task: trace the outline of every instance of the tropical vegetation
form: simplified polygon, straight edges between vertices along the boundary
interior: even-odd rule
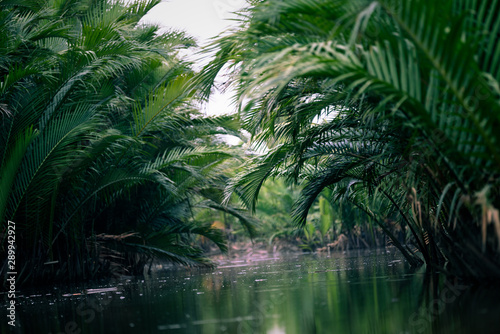
[[[301,187],[287,184],[283,178],[267,179],[259,191],[259,197],[255,207],[255,215],[259,223],[254,240],[256,242],[263,242],[269,250],[281,252],[301,249],[308,252],[328,252],[336,250],[342,250],[385,247],[388,243],[383,232],[365,212],[348,202],[330,202],[331,192],[328,188],[319,194],[310,209],[303,228],[298,229],[291,215],[296,199],[300,197]],[[389,229],[397,235],[402,243],[406,242],[405,236],[398,232],[395,225]]]
[[[286,239],[311,252],[339,246],[340,239],[355,247],[382,246],[386,238],[415,266],[425,263],[429,269],[471,280],[500,278],[500,90],[500,1],[456,0],[433,1],[359,0],[253,0],[240,14],[240,25],[218,38],[205,50],[212,60],[199,73],[181,56],[197,42],[182,31],[168,31],[141,21],[160,0],[133,1],[85,0],[0,0],[0,253],[8,254],[7,224],[16,225],[16,267],[19,283],[88,279],[105,275],[142,273],[158,258],[186,265],[210,265],[202,250],[217,247],[224,252],[228,241],[246,235],[271,243]],[[207,118],[200,110],[201,102],[209,97],[221,72],[228,76],[225,86],[234,88],[238,114]],[[228,145],[219,135],[242,136],[243,129],[251,135],[250,145],[243,148]],[[4,255],[1,270],[5,275],[8,263]],[[246,209],[256,212],[257,219],[246,214]]]
[[[195,45],[195,41],[181,31],[160,31],[158,26],[142,24],[141,18],[161,0],[134,2],[98,0],[1,0],[0,5],[0,179],[0,236],[3,254],[7,254],[7,225],[9,220],[15,223],[16,268],[18,284],[33,282],[37,283],[95,278],[104,275],[142,273],[144,266],[159,258],[188,265],[209,264],[194,241],[196,236],[202,236],[224,251],[227,247],[222,232],[195,218],[197,208],[225,211],[236,216],[251,234],[254,222],[237,208],[222,204],[228,169],[237,161],[239,152],[226,146],[216,135],[239,135],[239,123],[230,116],[203,117],[194,94],[192,64],[182,60],[179,51]],[[2,256],[2,273],[7,272],[7,256]]]
[[[413,266],[425,261],[429,268],[472,280],[500,277],[500,177],[500,42],[499,1],[455,0],[436,1],[424,0],[401,1],[391,0],[302,0],[280,1],[255,1],[241,13],[240,27],[213,42],[210,50],[217,53],[198,78],[204,95],[209,95],[214,78],[229,68],[230,82],[235,90],[242,127],[252,134],[253,144],[268,151],[248,162],[246,169],[233,180],[225,195],[238,194],[247,208],[255,209],[260,190],[266,179],[282,178],[302,186],[301,194],[295,203],[292,214],[298,226],[307,226],[308,213],[320,194],[327,190],[331,203],[349,203],[365,213],[377,227],[382,229]],[[394,233],[394,223],[404,235],[411,235],[411,242],[402,242]]]

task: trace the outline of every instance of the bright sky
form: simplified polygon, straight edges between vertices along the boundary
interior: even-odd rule
[[[236,17],[233,13],[245,6],[246,0],[165,0],[152,9],[144,20],[169,28],[181,29],[197,39],[200,46],[206,44],[211,37],[217,36],[228,27],[236,23],[230,20]],[[224,95],[216,92],[210,99],[205,111],[207,115],[211,115],[232,113],[235,107],[230,104],[228,94]]]
[[[237,17],[231,13],[237,11],[245,5],[245,0],[165,0],[158,5],[148,14],[147,19],[151,21],[167,27],[172,27],[185,30],[192,35],[200,39],[200,41],[205,41],[211,37],[216,36],[227,27],[231,23],[230,19]]]

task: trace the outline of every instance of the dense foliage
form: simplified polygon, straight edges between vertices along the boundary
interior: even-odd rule
[[[299,226],[306,224],[309,210],[325,188],[331,190],[331,202],[349,202],[365,212],[382,228],[411,263],[418,264],[422,259],[431,268],[438,268],[450,274],[473,279],[500,277],[500,177],[500,42],[500,1],[450,0],[437,2],[428,0],[397,1],[341,0],[302,0],[280,1],[253,1],[253,6],[242,13],[241,26],[212,44],[217,55],[198,80],[207,84],[204,93],[209,94],[209,85],[222,69],[230,68],[231,82],[236,87],[243,127],[252,134],[254,143],[268,148],[268,153],[255,158],[233,182],[230,191],[240,194],[247,207],[254,209],[262,183],[270,177],[283,177],[292,182],[302,183],[303,189],[292,213]],[[417,250],[398,241],[389,225],[393,221],[410,234]]]
[[[6,228],[9,219],[16,225],[16,257],[19,282],[87,279],[112,272],[126,274],[140,273],[146,264],[155,257],[185,264],[206,263],[201,250],[193,244],[193,235],[202,235],[224,251],[226,247],[223,234],[206,223],[193,219],[197,207],[222,210],[238,217],[249,231],[253,231],[252,221],[235,208],[221,205],[227,177],[225,172],[236,154],[217,139],[218,134],[238,134],[238,124],[230,117],[205,118],[197,109],[198,104],[194,98],[191,67],[178,56],[178,51],[194,45],[194,41],[180,31],[160,31],[158,27],[141,24],[140,19],[161,0],[134,2],[96,0],[1,0],[0,6],[0,223],[2,254],[7,253]],[[3,272],[7,271],[7,256],[2,256]]]
[[[86,279],[112,273],[139,273],[157,257],[184,264],[207,263],[194,236],[202,236],[201,243],[212,242],[224,251],[227,247],[218,220],[225,222],[226,232],[256,236],[255,221],[235,204],[236,197],[262,220],[261,233],[270,242],[282,238],[295,240],[303,249],[316,250],[341,238],[370,246],[381,246],[379,232],[383,232],[414,266],[423,262],[446,273],[475,280],[500,277],[500,42],[500,1],[452,0],[437,2],[426,0],[331,0],[249,1],[249,8],[241,12],[241,26],[214,41],[208,52],[216,57],[198,74],[178,53],[196,44],[187,34],[140,23],[143,16],[161,0],[135,1],[80,0],[0,0],[0,235],[2,255],[7,252],[7,221],[15,222],[19,282]],[[200,100],[210,95],[216,77],[223,71],[229,72],[227,83],[235,88],[240,120],[230,116],[207,118],[198,111]],[[240,168],[241,153],[220,140],[219,134],[240,135],[240,127],[251,134],[255,151]],[[1,272],[8,271],[4,260]],[[241,228],[233,229],[237,219]]]

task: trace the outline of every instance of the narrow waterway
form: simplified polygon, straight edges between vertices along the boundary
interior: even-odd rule
[[[443,277],[426,275],[422,270],[414,272],[397,252],[372,251],[363,253],[353,252],[318,256],[299,254],[283,256],[279,255],[235,260],[222,260],[217,268],[212,270],[159,270],[147,277],[122,279],[70,287],[55,287],[33,291],[21,291],[17,297],[17,327],[13,330],[7,323],[5,302],[3,308],[2,333],[207,333],[288,333],[292,334],[315,333],[500,333],[500,290],[496,287],[473,288],[447,281]]]

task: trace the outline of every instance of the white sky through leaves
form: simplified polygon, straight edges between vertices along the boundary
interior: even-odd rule
[[[231,25],[236,23],[230,19],[237,17],[233,13],[245,6],[245,0],[168,0],[161,3],[153,8],[144,19],[147,22],[155,23],[162,27],[185,31],[190,35],[196,38],[200,46],[206,44],[211,37],[218,36]],[[226,94],[215,92],[211,97],[209,102],[205,109],[207,115],[225,114],[234,112],[235,107],[230,103],[229,98],[230,93]]]

